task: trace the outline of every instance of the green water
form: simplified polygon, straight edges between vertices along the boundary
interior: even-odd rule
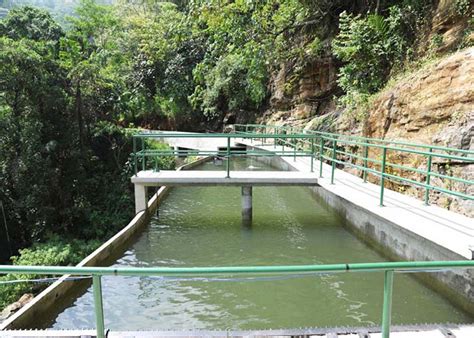
[[[344,228],[341,219],[332,211],[317,202],[306,187],[254,187],[254,219],[251,227],[242,227],[240,211],[240,188],[205,187],[174,189],[161,206],[158,217],[153,218],[147,229],[114,266],[182,266],[280,265],[386,261]],[[265,329],[334,326],[361,326],[379,324],[381,319],[383,273],[343,273],[271,280],[203,281],[131,277],[103,277],[103,288],[106,328],[118,330],[156,329],[163,330],[220,329]],[[394,287],[393,324],[452,322],[473,322],[471,318],[451,305],[447,301],[406,274],[395,274]],[[52,327],[66,329],[95,327],[91,289],[90,289],[57,317]],[[234,165],[243,169],[251,165],[263,168],[261,164],[240,161]],[[217,170],[211,162],[202,169]]]

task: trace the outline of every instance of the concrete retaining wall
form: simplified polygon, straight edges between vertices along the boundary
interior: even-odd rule
[[[74,299],[77,295],[81,294],[90,282],[79,281],[70,281],[64,280],[70,275],[65,275],[45,289],[30,302],[9,318],[0,324],[0,330],[27,328],[37,328],[39,319],[45,319],[56,313],[59,313],[67,304],[67,299]],[[77,266],[103,266],[108,265],[118,258],[130,245],[136,234],[146,226],[159,205],[170,190],[172,188],[164,187],[160,187],[156,194],[152,197],[148,203],[148,210],[137,213],[128,225],[107,241],[78,264]],[[208,158],[203,158],[180,167],[176,170],[183,170],[192,168],[197,166],[210,159]]]
[[[346,227],[358,237],[386,257],[394,260],[421,261],[466,260],[466,258],[439,245],[423,237],[405,229],[381,216],[361,207],[321,186],[307,187],[312,190],[314,196],[322,201],[328,206],[335,209],[342,217]],[[449,301],[474,316],[474,270],[454,270],[434,273],[420,273],[415,276],[420,279],[429,287],[446,297]],[[281,170],[297,170],[291,162],[279,157],[259,157],[258,160]]]

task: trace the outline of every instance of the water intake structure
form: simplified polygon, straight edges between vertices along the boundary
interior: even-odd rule
[[[242,195],[241,187],[186,187],[175,187],[162,203],[157,214],[132,245],[111,267],[261,266],[377,262],[388,260],[360,240],[349,229],[351,228],[341,216],[314,196],[310,189],[303,187],[252,187],[253,220],[242,220]],[[254,330],[308,327],[363,326],[381,326],[384,276],[383,272],[368,272],[353,274],[342,273],[330,274],[279,274],[215,277],[154,277],[102,276],[103,302],[106,329],[114,330]],[[394,295],[392,317],[392,324],[443,323],[471,323],[473,318],[454,306],[446,299],[419,282],[408,273],[397,274],[394,283]],[[53,320],[42,326],[59,329],[94,328],[95,324],[92,288],[91,287]],[[232,160],[231,170],[273,170],[250,157]],[[200,170],[225,170],[225,164],[209,162],[201,166]]]

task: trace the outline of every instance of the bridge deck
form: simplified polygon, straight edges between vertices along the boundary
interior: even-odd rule
[[[191,170],[181,171],[163,171],[155,172],[150,170],[148,171],[140,171],[137,175],[132,177],[132,183],[148,186],[157,186],[164,185],[168,186],[185,185],[191,186],[194,185],[209,185],[240,186],[244,185],[259,186],[278,186],[301,185],[318,185],[316,173],[305,172],[263,171],[231,171],[228,179],[225,171],[195,171]]]

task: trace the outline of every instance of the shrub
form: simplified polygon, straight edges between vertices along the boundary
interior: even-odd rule
[[[394,9],[391,16],[386,19],[381,16],[372,14],[365,17],[359,15],[355,16],[343,12],[340,17],[340,32],[333,42],[333,50],[335,55],[347,63],[340,69],[338,82],[342,89],[349,93],[356,91],[362,94],[370,94],[375,92],[383,86],[392,66],[396,59],[402,57],[405,44],[404,39],[397,32],[400,24],[399,19],[399,13]]]
[[[18,256],[11,257],[14,265],[42,265],[46,266],[63,265],[74,265],[78,263],[96,248],[100,245],[99,241],[87,241],[76,240],[66,243],[58,237],[53,237],[48,242],[36,244],[29,248],[20,250]],[[45,284],[36,284],[23,282],[7,284],[2,284],[2,282],[8,281],[32,279],[37,278],[43,278],[46,276],[21,274],[10,274],[0,277],[0,309],[17,300],[23,293],[36,292],[45,287]]]

